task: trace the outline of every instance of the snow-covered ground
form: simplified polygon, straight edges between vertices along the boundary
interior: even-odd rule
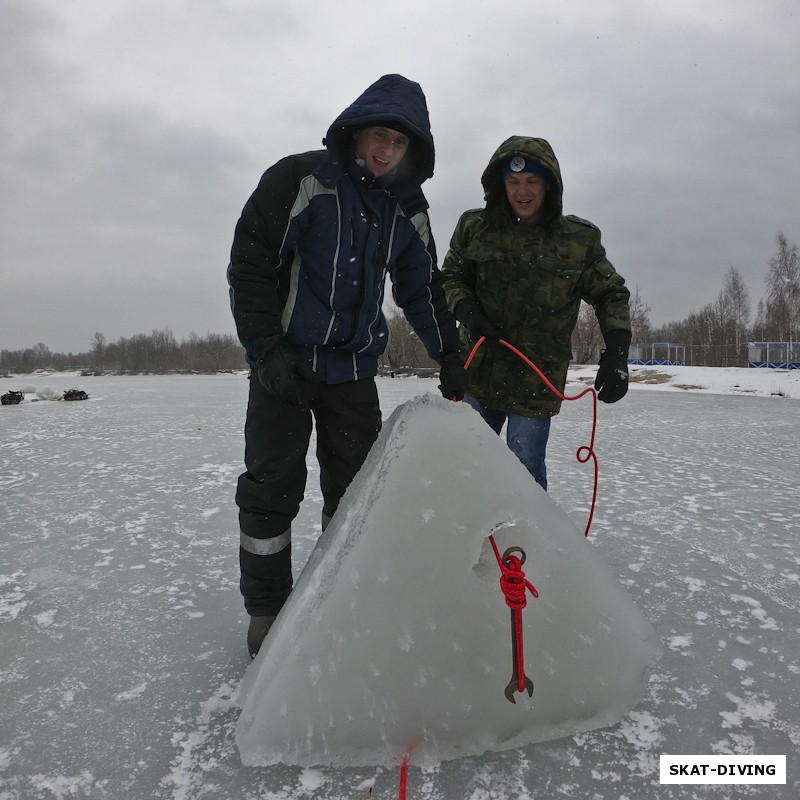
[[[645,389],[711,394],[723,394],[800,399],[800,370],[779,370],[755,368],[720,368],[632,365],[630,369],[631,385],[638,390]],[[570,370],[571,380],[593,382],[596,371],[594,366],[572,366]]]
[[[91,400],[71,403],[33,400],[0,410],[0,800],[81,798],[281,800],[398,797],[398,774],[390,769],[354,768],[242,767],[234,740],[239,685],[248,662],[244,644],[246,621],[238,593],[237,530],[233,491],[241,460],[246,381],[242,375],[146,377],[34,376],[0,380],[0,392],[21,388],[86,389]],[[800,377],[797,372],[636,367],[631,391],[621,403],[598,407],[599,496],[591,536],[593,544],[655,629],[664,646],[644,700],[615,726],[520,749],[409,769],[408,800],[527,800],[531,798],[693,798],[712,796],[795,798],[800,794],[800,547],[800,495],[797,490]],[[786,786],[659,786],[659,754],[786,754]],[[591,469],[574,458],[591,432],[591,400],[587,397],[566,404],[553,425],[549,457],[550,495],[582,530],[591,497]],[[312,456],[306,502],[295,525],[294,556],[298,572],[316,542],[321,503]],[[412,396],[435,390],[436,380],[378,379],[385,416]],[[577,394],[594,368],[574,368],[568,391]]]

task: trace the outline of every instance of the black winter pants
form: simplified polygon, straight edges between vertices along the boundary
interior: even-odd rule
[[[312,431],[312,424],[316,424],[317,444],[316,454],[320,469],[320,486],[323,497],[323,529],[334,513],[344,492],[361,467],[381,428],[381,415],[376,385],[373,378],[341,384],[307,384],[310,408],[298,409],[285,405],[262,387],[256,371],[251,371],[249,399],[245,427],[245,472],[239,477],[236,494],[240,527],[240,587],[246,610],[253,616],[275,616],[288,598],[293,582],[291,564],[291,525],[298,512],[305,490],[307,476],[306,457]]]

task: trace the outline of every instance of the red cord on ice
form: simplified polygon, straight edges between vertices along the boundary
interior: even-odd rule
[[[591,458],[594,466],[594,477],[593,492],[589,516],[584,535],[588,537],[593,518],[597,495],[598,473],[598,463],[594,448],[597,420],[597,404],[596,393],[591,386],[574,396],[565,395],[558,390],[532,361],[514,346],[501,338],[498,342],[513,352],[535,371],[551,391],[562,400],[576,400],[590,393],[593,400],[593,421],[590,445],[577,448],[576,457],[580,463],[585,463]],[[501,573],[500,584],[507,604],[513,611],[519,611],[526,606],[526,589],[530,591],[533,597],[539,597],[538,592],[533,584],[525,578],[521,561],[517,556],[509,555],[505,564],[500,554],[493,536],[489,535],[489,539],[494,551]],[[524,692],[524,658],[522,640],[521,613],[516,613],[515,618],[515,634],[517,642],[517,657],[518,691]],[[406,753],[403,757],[400,771],[399,800],[406,800],[408,765],[410,753]],[[467,370],[477,351],[486,339],[482,337],[473,348],[463,367]]]
[[[588,393],[592,396],[593,404],[593,421],[590,445],[580,447],[576,452],[576,459],[583,464],[592,459],[594,468],[593,490],[590,511],[584,533],[588,537],[594,513],[596,503],[599,469],[594,447],[597,423],[597,400],[596,393],[593,387],[588,387],[578,394],[573,396],[566,395],[559,391],[535,364],[519,350],[507,341],[500,339],[499,343],[514,353],[536,372],[549,389],[558,397],[563,400],[570,401],[579,399]],[[478,349],[486,341],[484,336],[474,346],[463,368],[468,369]]]
[[[401,767],[399,793],[399,800],[406,800],[406,799],[408,764],[410,754],[406,753],[403,757]]]

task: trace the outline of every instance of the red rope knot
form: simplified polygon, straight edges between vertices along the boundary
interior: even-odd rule
[[[514,610],[519,610],[525,607],[526,603],[525,589],[529,590],[534,598],[538,598],[538,592],[532,583],[525,578],[525,574],[521,568],[526,558],[524,550],[519,547],[511,547],[501,556],[493,534],[488,537],[501,572],[500,585],[508,606]],[[521,553],[522,559],[512,554],[516,552]]]
[[[538,592],[533,584],[525,578],[525,574],[521,567],[524,562],[524,553],[522,559],[515,555],[511,554],[510,550],[519,550],[519,548],[510,548],[498,562],[501,571],[500,584],[507,606],[513,610],[520,610],[525,607],[527,602],[526,589],[530,591],[534,598],[538,598]]]

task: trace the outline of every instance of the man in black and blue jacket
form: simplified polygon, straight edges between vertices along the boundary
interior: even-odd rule
[[[314,422],[316,426],[324,529],[379,433],[382,419],[375,382],[379,357],[388,345],[388,330],[382,309],[386,274],[390,275],[394,298],[433,359],[441,363],[440,388],[445,397],[461,400],[466,384],[453,317],[446,304],[421,184],[434,173],[434,149],[425,97],[419,85],[399,75],[384,75],[336,118],[323,141],[327,149],[285,157],[267,170],[246,205],[236,227],[228,274],[233,317],[251,369],[249,399],[245,429],[245,471],[239,478],[236,495],[240,526],[240,587],[249,616],[248,647],[253,657],[291,590],[291,526],[303,498],[307,475],[305,459]]]

